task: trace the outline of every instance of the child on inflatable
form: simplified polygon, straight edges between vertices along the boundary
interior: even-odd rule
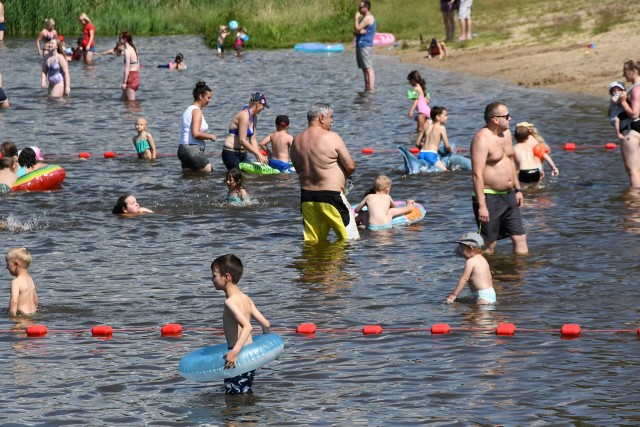
[[[241,171],[236,168],[227,171],[225,181],[227,185],[228,189],[227,201],[233,205],[241,205],[249,202],[249,196],[245,189],[243,185],[243,175]]]
[[[256,319],[261,326],[263,334],[268,334],[270,330],[270,323],[255,306],[252,300],[238,288],[238,284],[243,272],[243,266],[241,260],[233,254],[228,254],[216,258],[211,265],[212,279],[215,289],[224,291],[226,297],[223,314],[223,328],[229,351],[225,356],[225,369],[234,368],[241,350],[244,345],[252,343],[251,333],[252,329],[251,318]],[[224,379],[225,394],[250,393],[254,379],[255,369],[232,378]]]
[[[34,281],[28,273],[28,269],[32,261],[32,258],[28,249],[24,248],[13,248],[9,250],[6,256],[6,265],[11,275],[15,277],[11,283],[11,294],[9,310],[10,316],[14,317],[20,315],[29,315],[37,312],[38,300]]]
[[[425,129],[425,123],[428,128],[428,121],[431,111],[428,104],[426,83],[417,70],[414,70],[409,73],[407,78],[413,89],[413,93],[417,95],[406,117],[412,118],[416,107],[418,111],[417,124],[417,132],[420,134]]]
[[[514,157],[516,165],[518,169],[518,178],[521,183],[529,183],[534,184],[539,182],[544,176],[543,160],[547,162],[552,168],[552,175],[555,176],[560,173],[549,155],[549,148],[541,137],[536,138],[537,132],[534,126],[527,122],[522,122],[517,124],[514,134],[516,142],[514,146]]]
[[[138,117],[135,123],[135,127],[138,133],[132,140],[139,159],[155,159],[157,155],[154,138],[152,136],[147,130],[147,123],[146,119],[142,117]]]
[[[113,214],[123,215],[127,215],[131,216],[134,215],[150,213],[154,213],[153,211],[147,208],[141,207],[137,201],[134,195],[128,193],[119,197],[115,205],[112,210]]]
[[[448,113],[446,108],[441,106],[434,106],[431,112],[432,125],[419,134],[416,144],[421,150],[418,155],[418,159],[426,160],[430,164],[444,171],[448,169],[438,155],[438,151],[441,141],[444,145],[444,150],[450,153],[454,152],[450,144],[449,144],[445,126],[448,119]],[[425,135],[426,143],[421,143]]]
[[[288,116],[284,115],[278,115],[275,120],[276,131],[269,134],[260,142],[259,147],[267,152],[269,159],[269,166],[279,170],[280,172],[291,173],[295,171],[290,163],[289,153],[293,140],[293,136],[288,134],[289,124],[290,124]],[[272,145],[272,150],[269,150],[268,145],[270,142]]]
[[[374,231],[392,229],[392,217],[408,214],[414,209],[414,200],[408,199],[405,207],[397,207],[390,195],[391,181],[386,175],[380,175],[375,179],[373,188],[368,193],[363,200],[354,210],[357,215],[356,219],[356,223],[361,224],[368,229]],[[366,211],[361,210],[366,206]]]
[[[466,283],[468,283],[472,293],[475,304],[491,304],[496,302],[496,294],[492,284],[492,277],[489,265],[482,254],[484,246],[484,239],[477,233],[472,232],[464,234],[457,242],[459,252],[466,260],[465,269],[459,280],[457,285],[453,292],[445,301],[449,305],[456,300],[463,289]]]
[[[621,128],[624,129],[628,124],[628,116],[624,109],[620,104],[619,101],[621,93],[625,91],[624,83],[614,81],[609,86],[609,93],[611,97],[611,100],[608,112],[610,123],[615,129],[617,138],[622,142],[627,138],[621,133]],[[622,126],[620,125],[622,120]]]
[[[17,173],[18,178],[19,178],[30,172],[34,171],[43,167],[47,165],[47,164],[43,162],[44,158],[42,156],[41,151],[38,147],[32,146],[31,147],[27,147],[19,151],[18,156],[18,161],[19,167]]]

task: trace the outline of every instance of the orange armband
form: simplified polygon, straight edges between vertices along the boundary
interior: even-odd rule
[[[542,160],[545,154],[549,153],[549,148],[544,145],[540,143],[537,144],[537,145],[533,147],[533,154],[537,157]]]

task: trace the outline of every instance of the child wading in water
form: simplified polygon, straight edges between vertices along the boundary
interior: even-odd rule
[[[408,214],[414,209],[414,200],[408,199],[405,207],[397,207],[390,195],[391,181],[386,175],[380,175],[375,179],[373,188],[369,192],[364,199],[355,209],[355,213],[359,214],[355,221],[361,222],[370,230],[382,230],[392,228],[392,218],[398,216]],[[366,211],[361,210],[366,206]]]
[[[427,91],[425,82],[418,71],[414,70],[408,74],[407,78],[417,96],[412,105],[407,115],[411,119],[417,106],[418,111],[417,124],[417,129],[420,139],[420,134],[428,124],[427,122],[431,111],[428,104],[428,100],[426,96]],[[417,145],[420,140],[418,139],[416,143]]]
[[[38,299],[34,282],[28,272],[28,269],[32,261],[32,257],[26,248],[11,248],[6,255],[6,266],[11,275],[15,277],[11,283],[11,296],[9,308],[9,314],[12,316],[33,314],[37,311]]]
[[[252,329],[251,318],[256,319],[261,326],[263,334],[268,334],[270,330],[270,323],[255,306],[251,298],[242,292],[237,285],[243,273],[243,266],[241,260],[233,254],[229,254],[216,258],[211,265],[212,281],[216,289],[224,291],[226,297],[223,314],[223,327],[226,340],[229,351],[224,357],[226,361],[225,369],[235,368],[239,353],[244,345],[252,343],[251,333]],[[225,378],[224,386],[226,394],[238,394],[251,392],[255,370],[253,370],[232,378]]]
[[[434,123],[430,127],[418,135],[417,145],[421,148],[418,158],[425,160],[430,164],[435,166],[446,172],[446,167],[438,155],[438,151],[441,140],[447,152],[453,152],[452,148],[449,144],[445,126],[448,119],[448,113],[445,107],[438,106],[434,106],[431,112],[431,117]],[[422,139],[422,134],[426,134],[426,142],[424,145],[420,142]]]
[[[542,162],[544,159],[552,168],[552,175],[555,176],[560,173],[549,155],[549,147],[543,142],[542,137],[536,138],[537,133],[532,124],[526,122],[522,122],[517,124],[514,134],[516,142],[514,146],[514,159],[519,171],[518,176],[519,183],[538,183],[544,176],[544,170]]]
[[[475,303],[478,304],[490,304],[496,302],[496,294],[492,284],[492,277],[489,265],[482,254],[484,245],[484,239],[477,233],[471,232],[464,235],[457,241],[460,254],[467,260],[464,271],[458,282],[457,286],[445,302],[449,304],[454,302],[462,291],[468,281]]]
[[[243,185],[243,174],[239,169],[233,168],[227,172],[226,177],[226,182],[228,189],[227,201],[232,204],[238,205],[243,204],[249,202],[249,196],[245,189]]]
[[[219,28],[217,39],[217,53],[218,57],[223,57],[224,53],[224,46],[226,37],[230,34],[230,33],[225,25],[220,25]]]
[[[133,144],[136,150],[139,159],[155,159],[157,155],[155,144],[153,137],[147,130],[147,122],[145,118],[140,117],[136,120],[135,127],[139,134],[133,137]]]
[[[269,166],[279,170],[279,171],[288,173],[292,172],[292,166],[290,163],[289,153],[293,140],[293,136],[288,133],[289,125],[289,117],[285,115],[278,115],[275,120],[276,132],[273,132],[268,135],[260,142],[259,147],[267,151],[269,159]],[[267,149],[270,142],[272,145],[272,150]]]

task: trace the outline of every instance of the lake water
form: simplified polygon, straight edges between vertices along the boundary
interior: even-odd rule
[[[33,40],[8,40],[0,50],[0,70],[13,108],[0,112],[0,139],[41,147],[47,161],[63,166],[67,174],[63,190],[49,193],[12,193],[1,197],[0,219],[9,222],[10,230],[0,232],[3,253],[12,246],[28,246],[34,258],[30,271],[36,283],[42,307],[34,322],[50,329],[45,339],[26,338],[8,317],[0,320],[1,402],[2,425],[500,425],[637,425],[640,418],[637,346],[640,196],[630,192],[619,152],[601,148],[615,137],[606,117],[607,99],[529,90],[494,81],[413,66],[379,54],[375,56],[377,93],[361,95],[362,79],[352,52],[330,55],[277,51],[248,51],[242,61],[230,55],[221,60],[196,37],[135,38],[143,66],[137,104],[119,102],[123,59],[99,56],[94,67],[71,63],[72,98],[50,101],[40,86],[40,61],[34,56]],[[203,113],[211,128],[222,140],[231,118],[257,89],[266,92],[271,108],[260,114],[259,138],[272,130],[276,114],[289,114],[294,135],[306,126],[306,110],[315,101],[328,101],[335,107],[334,129],[344,138],[358,165],[349,199],[356,204],[380,172],[393,178],[392,195],[398,199],[414,198],[429,211],[423,221],[387,232],[364,232],[357,242],[303,245],[297,176],[248,176],[246,188],[256,203],[242,208],[228,206],[219,143],[209,143],[214,173],[207,177],[182,177],[176,154],[181,113],[192,102],[191,91],[200,78],[213,88],[213,102]],[[393,170],[402,162],[396,144],[409,144],[416,124],[407,118],[406,74],[417,67],[426,79],[434,104],[449,107],[448,134],[461,148],[468,148],[473,133],[483,125],[483,106],[495,100],[505,100],[515,122],[533,121],[550,144],[561,175],[526,193],[523,215],[531,255],[514,258],[509,241],[501,241],[490,262],[499,303],[491,307],[441,303],[454,288],[464,264],[450,241],[475,228],[470,200],[472,184],[469,172],[405,176]],[[199,384],[186,381],[176,371],[181,356],[194,349],[223,342],[220,332],[224,295],[212,288],[209,266],[213,258],[226,253],[237,253],[246,267],[240,284],[285,341],[285,351],[278,360],[258,371],[251,396],[224,396],[221,383]],[[146,116],[161,157],[155,162],[140,162],[132,155],[135,117]],[[129,191],[158,214],[124,219],[109,213],[118,196]],[[172,59],[178,51],[183,53],[189,69],[181,73],[155,67]],[[577,323],[584,329],[580,339],[562,340],[559,330],[565,323]],[[186,329],[181,338],[160,338],[160,326],[176,322]],[[95,325],[112,325],[116,330],[112,339],[93,338],[88,331]],[[508,338],[492,333],[501,322],[513,322],[520,331]],[[320,330],[313,336],[295,334],[297,324],[313,321]],[[429,328],[436,323],[447,323],[455,330],[449,335],[430,335]],[[567,140],[597,148],[566,152],[561,148]],[[363,325],[380,324],[385,329],[381,335],[362,335]],[[8,306],[10,274],[5,271],[2,304]],[[98,39],[98,51],[115,45],[115,39]],[[83,150],[93,154],[89,161],[77,158]],[[116,159],[103,159],[104,151],[116,151]],[[363,147],[374,148],[374,155],[361,155]]]

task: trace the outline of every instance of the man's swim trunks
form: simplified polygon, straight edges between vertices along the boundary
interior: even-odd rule
[[[245,373],[232,378],[225,378],[224,381],[225,394],[233,395],[237,394],[248,393],[252,391],[251,388],[254,380],[255,370]]]
[[[137,71],[130,71],[128,76],[126,85],[127,89],[131,89],[135,91],[137,91],[139,87],[140,81],[139,72]]]
[[[525,233],[522,223],[520,209],[517,204],[516,196],[514,191],[498,192],[491,190],[485,189],[485,199],[487,208],[489,212],[489,223],[479,222],[478,213],[479,206],[475,194],[472,199],[474,213],[477,225],[480,229],[480,233],[486,242],[493,242],[515,235],[524,235]]]
[[[518,174],[518,178],[521,183],[536,183],[540,181],[541,175],[540,171],[537,167],[536,169],[520,170]]]
[[[473,297],[477,299],[478,298],[480,298],[490,303],[495,303],[497,300],[495,290],[492,286],[492,288],[484,289],[479,290],[472,293]]]
[[[316,241],[327,240],[328,233],[332,228],[339,240],[352,239],[359,239],[359,234],[354,215],[346,198],[341,192],[333,191],[313,191],[301,189],[301,201],[300,208],[302,213],[304,226],[304,241]]]

